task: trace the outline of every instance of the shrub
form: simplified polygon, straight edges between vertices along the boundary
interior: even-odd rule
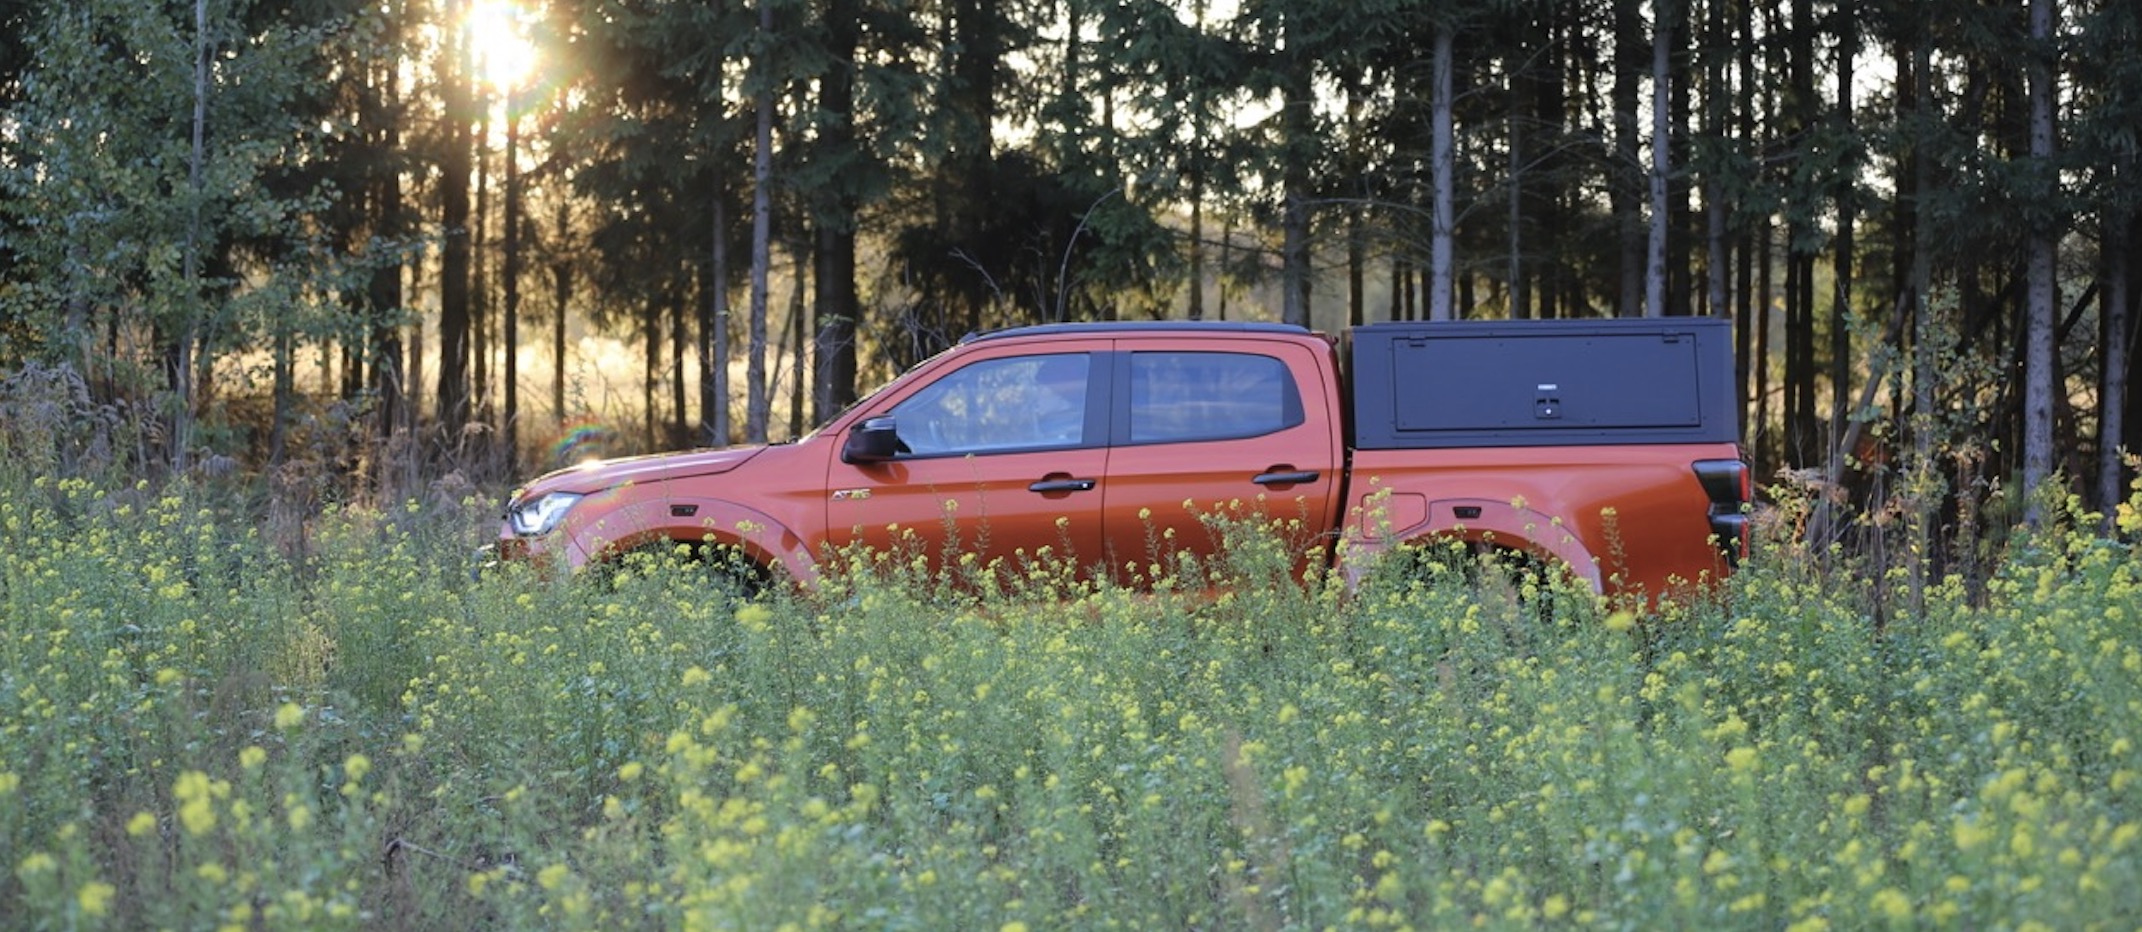
[[[2113,924],[2141,909],[2135,710],[2142,677],[2132,546],[2053,530],[2015,552],[1978,601],[1956,583],[1931,588],[1923,616],[1874,618],[1867,581],[1765,554],[1711,599],[1631,612],[1540,575],[1507,574],[1434,550],[1351,591],[1300,570],[1279,536],[1224,520],[1225,558],[1153,562],[1170,575],[1136,592],[1042,565],[938,579],[897,554],[855,554],[821,592],[745,599],[662,554],[595,583],[510,568],[468,579],[466,516],[455,509],[337,510],[312,523],[305,552],[290,556],[202,493],[17,480],[0,490],[0,842],[5,926],[904,926],[925,928],[1537,924],[1728,926]]]

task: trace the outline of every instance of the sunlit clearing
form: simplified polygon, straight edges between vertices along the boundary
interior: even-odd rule
[[[479,57],[486,80],[495,87],[503,89],[518,88],[535,71],[540,53],[527,35],[524,9],[510,0],[480,0],[469,12],[466,28],[474,51]]]

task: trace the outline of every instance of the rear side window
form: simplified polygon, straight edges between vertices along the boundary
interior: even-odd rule
[[[1231,439],[1260,436],[1299,425],[1305,420],[1299,391],[1286,365],[1277,358],[1251,354],[1204,352],[1139,352],[1131,355],[1129,442],[1139,444]]]

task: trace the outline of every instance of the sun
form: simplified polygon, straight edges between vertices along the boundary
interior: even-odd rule
[[[533,74],[539,62],[540,53],[528,35],[526,10],[511,0],[477,0],[468,13],[465,26],[471,46],[478,59],[478,66],[487,82],[499,89],[519,88]]]

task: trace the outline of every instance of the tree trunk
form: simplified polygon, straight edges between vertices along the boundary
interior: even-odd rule
[[[1811,245],[1818,237],[1811,220],[1815,209],[1790,209],[1787,227],[1786,364],[1786,423],[1787,461],[1797,468],[1820,462],[1815,394],[1814,323],[1814,277],[1816,253]],[[1816,30],[1813,0],[1793,0],[1787,70],[1792,103],[1783,115],[1788,132],[1803,139],[1796,145],[1804,151],[1810,145],[1805,139],[1816,121],[1817,90],[1814,75]],[[1789,196],[1813,201],[1817,193],[1803,186],[1794,186]]]
[[[2106,517],[2106,530],[2111,531],[2117,505],[2126,499],[2121,439],[2125,433],[2125,403],[2128,390],[2130,351],[2132,345],[2130,239],[2132,231],[2132,212],[2121,209],[2106,209],[2103,219],[2103,264],[2105,284],[2101,300],[2101,381],[2099,395],[2099,425],[2096,505]]]
[[[1204,319],[1204,280],[1205,276],[1203,238],[1202,181],[1193,173],[1189,196],[1190,224],[1187,246],[1189,252],[1188,299],[1187,318],[1194,321]]]
[[[1362,140],[1366,132],[1361,116],[1363,91],[1361,77],[1350,68],[1345,80],[1345,106],[1347,151],[1344,183],[1354,189],[1354,196],[1346,206],[1346,215],[1347,325],[1357,327],[1365,323],[1366,249],[1368,234],[1364,215],[1365,205],[1372,196],[1368,184],[1369,170]]]
[[[200,278],[201,256],[205,246],[201,212],[204,198],[205,138],[209,84],[209,43],[206,0],[195,0],[195,74],[188,189],[191,203],[183,262],[187,301],[180,326],[176,330],[171,356],[171,387],[174,393],[171,462],[175,472],[184,474],[190,467],[190,451],[193,441],[195,388],[193,358],[203,295]]]
[[[726,197],[717,189],[711,207],[712,251],[702,298],[706,309],[700,335],[702,424],[707,432],[709,446],[721,447],[730,444],[733,431],[729,402],[730,314],[727,287],[729,277],[727,239],[728,214]]]
[[[770,399],[767,392],[766,352],[771,244],[772,127],[776,98],[775,76],[768,57],[774,42],[772,7],[769,0],[759,0],[760,44],[753,63],[759,85],[756,97],[750,315],[748,323],[746,441],[763,444],[768,438]]]
[[[1286,25],[1288,40],[1283,56],[1286,73],[1283,85],[1281,154],[1283,189],[1282,244],[1282,322],[1303,327],[1311,326],[1311,247],[1310,238],[1312,181],[1307,152],[1315,144],[1312,105],[1311,63],[1296,37],[1306,31],[1301,25],[1299,12],[1290,13]]]
[[[1839,489],[1847,478],[1846,458],[1854,453],[1848,439],[1858,433],[1848,428],[1851,363],[1850,342],[1850,308],[1852,299],[1857,175],[1856,164],[1848,157],[1839,167],[1833,199],[1836,219],[1831,266],[1833,288],[1829,320],[1829,377],[1831,393],[1824,472],[1826,486]],[[1840,0],[1836,117],[1840,131],[1848,135],[1856,129],[1852,98],[1857,37],[1856,14],[1851,0]],[[1836,534],[1841,503],[1827,496],[1819,499],[1809,525],[1809,538],[1819,545]],[[1870,385],[1879,375],[1869,373]]]
[[[1754,345],[1751,357],[1753,372],[1753,432],[1748,435],[1755,444],[1759,468],[1775,466],[1777,461],[1766,458],[1773,445],[1767,440],[1773,429],[1771,398],[1771,339],[1775,272],[1774,265],[1774,233],[1768,218],[1757,218],[1754,231],[1755,253],[1752,259],[1756,271]]]
[[[1526,160],[1530,157],[1525,148],[1526,137],[1524,129],[1528,119],[1524,111],[1519,81],[1515,74],[1506,76],[1507,106],[1507,170],[1503,182],[1506,186],[1506,277],[1507,303],[1511,320],[1531,317],[1529,302],[1530,294],[1526,277],[1524,226],[1523,190],[1527,180]]]
[[[1647,51],[1655,58],[1657,41],[1646,42],[1640,3],[1621,2],[1613,4],[1614,65],[1613,108],[1613,158],[1608,169],[1609,200],[1618,249],[1615,316],[1630,317],[1642,315],[1646,294],[1648,234],[1643,221],[1644,171],[1640,149],[1640,99]]]
[[[567,420],[566,399],[566,375],[568,340],[567,319],[573,287],[573,267],[565,257],[559,256],[551,263],[554,315],[552,322],[552,357],[553,369],[552,398],[554,422],[562,433]],[[561,244],[569,234],[570,223],[569,202],[561,193],[556,200],[556,233]]]
[[[1455,162],[1453,81],[1455,46],[1455,26],[1446,20],[1436,23],[1433,41],[1433,78],[1431,168],[1434,190],[1431,242],[1431,283],[1427,300],[1430,320],[1450,320],[1453,316]]]
[[[1908,137],[1907,168],[1913,193],[1911,204],[1909,291],[1913,303],[1912,376],[1913,393],[1911,486],[1919,490],[1908,513],[1911,560],[1909,564],[1911,611],[1915,617],[1923,611],[1926,582],[1934,553],[1932,531],[1939,499],[1929,488],[1936,478],[1933,444],[1935,346],[1930,295],[1931,282],[1930,215],[1927,206],[1932,195],[1931,169],[1924,129]],[[1916,125],[1928,126],[1931,95],[1931,43],[1923,22],[1910,58],[1912,72],[1909,81],[1899,83],[1908,91],[1908,114]]]
[[[1735,318],[1728,294],[1729,256],[1729,219],[1720,169],[1713,164],[1704,175],[1704,199],[1706,227],[1706,278],[1704,312],[1710,316]],[[1707,85],[1703,121],[1703,133],[1723,146],[1734,143],[1727,133],[1728,99],[1727,64],[1730,37],[1725,14],[1726,4],[1720,0],[1711,0],[1706,11],[1706,41],[1704,65]]]
[[[2055,364],[2054,329],[2058,297],[2056,275],[2057,230],[2042,221],[2032,226],[2027,242],[2028,282],[2024,405],[2023,484],[2028,500],[2024,520],[2035,528],[2044,517],[2039,501],[2040,486],[2051,477],[2053,454]],[[2056,93],[2052,42],[2056,0],[2031,0],[2029,11],[2033,48],[2028,58],[2030,127],[2029,152],[2033,170],[2050,185],[2057,183],[2054,167],[2054,113]]]
[[[517,473],[519,407],[518,380],[519,321],[521,252],[521,176],[518,168],[519,120],[515,93],[509,89],[506,98],[505,186],[503,258],[502,353],[503,408],[501,414],[502,445],[505,469],[510,473]]]
[[[816,270],[816,332],[814,352],[814,424],[824,424],[857,400],[858,357],[856,342],[860,306],[856,286],[856,236],[852,225],[842,228],[829,223],[818,230],[818,245],[814,262]]]
[[[1651,213],[1647,251],[1644,317],[1659,317],[1665,314],[1667,233],[1670,220],[1668,190],[1668,180],[1671,170],[1670,130],[1671,78],[1670,74],[1673,9],[1681,0],[1654,0],[1652,79],[1652,155],[1649,180]]]
[[[1849,158],[1840,166],[1835,197],[1836,228],[1832,262],[1833,290],[1829,323],[1831,400],[1828,476],[1830,483],[1840,482],[1845,472],[1844,458],[1853,452],[1842,444],[1850,415],[1846,401],[1851,392],[1850,315],[1854,281],[1855,234],[1857,199],[1857,163]],[[1841,131],[1848,135],[1857,131],[1853,99],[1854,65],[1858,40],[1856,21],[1858,14],[1854,0],[1840,0],[1840,38],[1837,54],[1837,113]]]
[[[815,265],[811,247],[812,233],[806,230],[804,235],[790,241],[796,275],[793,275],[786,334],[788,362],[780,369],[789,373],[790,405],[787,437],[793,439],[802,435],[806,425],[808,378],[809,363],[806,354],[806,335],[811,329],[807,317],[806,278],[802,271]]]
[[[1206,161],[1203,147],[1206,136],[1205,109],[1207,102],[1205,80],[1196,80],[1191,85],[1191,106],[1192,142],[1186,155],[1190,162],[1188,171],[1190,226],[1187,242],[1189,271],[1188,280],[1188,320],[1202,320],[1205,313],[1205,262],[1203,209]],[[1197,35],[1202,36],[1206,34],[1208,5],[1206,0],[1192,0],[1194,27]]]
[[[370,384],[378,400],[376,436],[383,440],[414,424],[405,392],[411,388],[404,370],[400,316],[405,302],[403,259],[397,253],[391,261],[382,261],[373,268],[368,286],[369,353],[373,356]],[[390,169],[374,173],[370,192],[375,228],[396,236],[403,232],[403,196],[399,166],[392,161],[403,148],[399,123],[389,115],[400,111],[399,65],[370,65],[371,90],[367,94],[372,125],[366,129],[375,147],[374,157],[389,158]],[[402,10],[392,5],[387,9],[385,45],[400,48]]]
[[[295,351],[289,325],[279,318],[273,324],[273,369],[272,410],[268,460],[271,465],[281,465],[286,451],[287,427],[291,414],[295,392],[293,359]]]
[[[668,309],[672,363],[669,367],[669,385],[672,409],[666,446],[690,446],[693,432],[688,403],[689,396],[684,362],[692,341],[688,325],[691,303],[686,279],[679,276],[671,278],[672,284],[665,287],[664,300]]]
[[[495,245],[491,238],[491,154],[489,149],[491,134],[490,103],[478,80],[471,80],[477,90],[475,98],[474,155],[474,197],[471,226],[469,359],[470,363],[470,417],[480,423],[492,416],[491,404],[493,388],[492,363],[492,283],[488,277],[488,263]]]
[[[465,42],[449,37],[447,53],[440,55],[438,68],[446,130],[440,168],[441,221],[443,233],[438,286],[440,306],[436,417],[448,449],[457,448],[469,415],[469,365],[471,244],[469,238],[472,110],[469,53]],[[468,0],[450,0],[448,22],[458,22],[465,13]]]
[[[1667,138],[1668,153],[1667,202],[1666,283],[1662,314],[1669,316],[1691,316],[1698,291],[1694,286],[1696,263],[1696,245],[1701,239],[1693,208],[1693,187],[1687,166],[1692,160],[1692,111],[1696,82],[1691,69],[1690,43],[1683,40],[1669,50],[1665,66],[1669,84]],[[1692,0],[1679,0],[1666,4],[1669,35],[1696,38]]]
[[[640,323],[643,331],[644,349],[644,366],[642,380],[643,433],[642,448],[650,451],[660,447],[659,416],[659,401],[660,374],[662,370],[662,320],[663,302],[658,291],[651,291],[642,298]]]
[[[814,266],[815,327],[812,388],[813,424],[824,424],[856,400],[858,360],[855,342],[860,309],[856,277],[856,232],[858,204],[844,192],[832,196],[829,214],[818,218]],[[825,17],[829,51],[834,59],[828,73],[820,78],[819,104],[825,124],[823,145],[835,160],[859,157],[854,134],[855,59],[860,37],[856,6],[847,0],[829,3]]]
[[[1219,266],[1223,277],[1231,259],[1231,253],[1233,224],[1231,217],[1223,226],[1223,232],[1220,242]],[[1224,277],[1219,280],[1217,290],[1218,294],[1216,319],[1227,320],[1228,302],[1228,295]]]

